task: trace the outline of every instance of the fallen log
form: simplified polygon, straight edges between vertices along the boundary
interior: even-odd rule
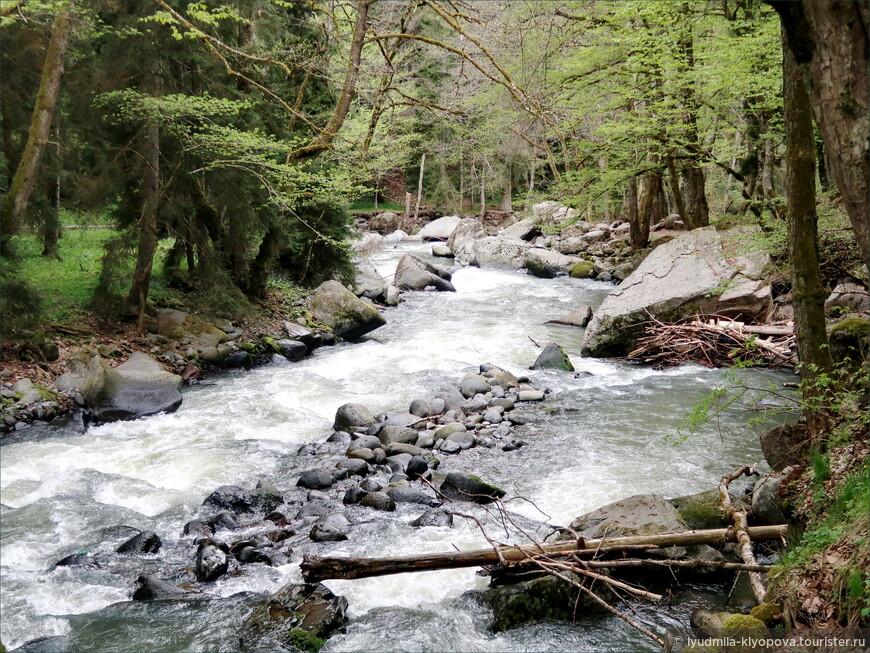
[[[566,557],[586,552],[601,553],[618,549],[622,546],[635,548],[639,545],[648,545],[652,548],[701,544],[713,544],[736,540],[732,529],[710,529],[668,533],[561,542],[556,544],[529,544],[514,546],[503,546],[471,551],[434,553],[411,556],[380,558],[329,558],[308,554],[304,555],[300,568],[305,582],[312,583],[330,579],[353,579],[411,572],[472,567],[523,561],[543,556],[554,557]],[[787,533],[787,525],[749,527],[748,534],[754,539],[782,539]]]
[[[732,519],[741,557],[745,564],[752,566],[758,564],[752,549],[752,534],[747,522],[747,511],[733,506],[728,489],[729,484],[744,474],[748,476],[756,475],[755,466],[741,466],[733,472],[722,477],[718,489],[721,503],[724,511]],[[763,603],[766,591],[760,572],[749,572],[749,583],[758,604]]]

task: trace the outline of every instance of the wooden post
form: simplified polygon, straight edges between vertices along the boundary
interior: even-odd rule
[[[410,216],[410,211],[412,194],[406,191],[405,198],[405,208],[403,220],[403,227],[405,230],[409,230]]]
[[[421,157],[416,202],[414,214],[414,225],[417,222],[421,200],[426,154],[424,153]]]

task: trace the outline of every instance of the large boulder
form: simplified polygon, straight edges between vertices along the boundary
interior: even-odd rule
[[[376,215],[369,220],[369,228],[373,231],[385,235],[392,233],[399,228],[399,216],[393,212],[387,211]]]
[[[169,339],[180,340],[187,338],[193,343],[208,347],[215,347],[228,339],[227,333],[214,326],[184,312],[172,309],[160,309],[157,313],[157,330],[159,334]]]
[[[568,314],[552,320],[548,320],[545,324],[553,324],[580,327],[586,327],[594,316],[591,307],[584,305]]]
[[[504,238],[519,239],[525,241],[530,242],[538,236],[542,235],[540,228],[534,218],[527,218],[501,230],[498,235]]]
[[[456,262],[467,265],[473,263],[474,259],[474,246],[477,241],[486,237],[486,233],[483,227],[478,220],[470,218],[462,219],[454,229],[447,241],[448,248],[453,252]]]
[[[180,376],[165,371],[159,363],[145,353],[133,352],[127,361],[113,368],[97,355],[92,358],[81,390],[88,413],[97,421],[104,422],[134,419],[163,412],[173,412],[183,403],[180,388],[183,382]]]
[[[418,235],[425,241],[438,240],[447,240],[461,220],[459,216],[454,215],[452,216],[443,216],[423,226]]]
[[[868,290],[863,286],[853,282],[848,281],[839,284],[835,287],[825,302],[825,312],[829,315],[835,315],[839,313],[860,312],[867,312],[870,308],[870,300],[868,300]]]
[[[333,594],[326,586],[319,584],[287,584],[269,597],[262,605],[258,606],[242,624],[240,635],[241,649],[245,651],[257,650],[282,651],[317,651],[333,633],[344,628],[348,604],[345,598]]]
[[[388,293],[388,285],[372,263],[367,258],[356,262],[356,273],[354,291],[357,296],[364,297],[375,301],[379,301],[383,302],[386,298]]]
[[[484,238],[474,243],[472,264],[479,266],[505,266],[515,269],[519,269],[525,266],[527,253],[532,247],[531,243],[521,240],[500,235]]]
[[[632,496],[609,504],[576,518],[570,523],[571,534],[560,536],[560,539],[581,537],[587,540],[609,537],[617,537],[637,535],[649,535],[670,532],[680,532],[688,530],[685,522],[675,507],[660,495],[648,494]],[[683,557],[688,553],[684,547],[671,547],[660,550],[663,555],[678,558]]]
[[[348,403],[340,406],[337,410],[333,426],[333,431],[345,431],[349,432],[356,429],[366,429],[375,424],[375,419],[371,413],[364,405],[356,403]]]
[[[573,585],[553,576],[545,576],[539,578],[473,593],[473,595],[479,602],[492,609],[493,617],[490,627],[491,632],[503,632],[527,623],[546,620],[569,621],[588,616],[605,614],[605,609],[585,594],[579,594]],[[600,585],[595,588],[596,593],[608,599],[612,598],[612,594],[605,585]],[[573,580],[580,582],[582,578],[570,572],[564,574]]]
[[[765,459],[773,471],[779,471],[788,466],[805,463],[810,458],[811,442],[806,424],[782,424],[763,432],[759,437],[760,447]]]
[[[310,300],[309,306],[311,314],[316,321],[329,327],[337,336],[350,340],[356,339],[385,324],[386,320],[376,308],[359,299],[350,291],[338,282],[332,279],[321,284],[314,292]]]
[[[753,234],[746,230],[731,230],[723,235],[711,227],[689,232],[655,249],[604,301],[587,327],[582,347],[583,356],[619,356],[628,353],[642,332],[642,324],[652,316],[664,321],[672,321],[698,313],[711,313],[751,320],[766,320],[772,309],[771,287],[768,283],[757,278],[769,259],[767,254],[757,250],[747,253],[739,252],[741,239],[750,247]]]
[[[398,263],[394,278],[395,285],[402,290],[423,290],[430,286],[439,291],[455,291],[456,289],[450,281],[451,274],[445,270],[429,263],[418,257],[411,254],[405,254]]]
[[[578,263],[580,259],[562,254],[556,251],[536,247],[528,250],[526,255],[525,266],[529,274],[542,278],[553,278],[560,274],[566,275],[570,273],[574,265]]]

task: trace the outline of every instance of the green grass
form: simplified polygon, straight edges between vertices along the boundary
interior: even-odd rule
[[[41,257],[42,245],[41,240],[33,234],[23,234],[17,239],[21,259],[18,264],[18,270],[22,278],[28,281],[41,296],[43,304],[43,319],[50,322],[63,322],[73,320],[84,313],[99,280],[104,243],[118,233],[108,228],[64,229],[59,244],[59,258]]]

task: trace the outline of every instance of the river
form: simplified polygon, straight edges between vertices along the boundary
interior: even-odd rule
[[[317,465],[296,453],[301,445],[325,440],[337,407],[346,402],[360,402],[376,413],[405,412],[411,400],[459,383],[464,373],[486,361],[532,377],[537,385],[551,389],[545,403],[525,410],[534,420],[517,432],[529,445],[511,453],[475,448],[455,456],[443,456],[440,471],[468,471],[530,500],[514,504],[514,511],[562,525],[580,514],[627,495],[652,492],[672,497],[710,489],[726,470],[761,460],[756,427],[748,428],[746,414],[735,409],[681,443],[671,439],[701,394],[723,379],[724,372],[691,365],[663,371],[579,356],[582,329],[542,324],[583,304],[597,306],[613,286],[603,282],[564,278],[545,280],[506,270],[465,268],[454,273],[455,293],[405,293],[406,302],[386,312],[388,324],[358,343],[322,348],[300,363],[274,363],[185,390],[183,406],[175,413],[85,430],[34,428],[5,437],[0,452],[0,583],[0,640],[10,649],[36,637],[65,635],[64,645],[77,651],[142,651],[235,650],[237,624],[255,601],[250,592],[267,593],[300,578],[296,556],[285,566],[248,565],[210,585],[208,592],[227,600],[144,603],[128,602],[136,576],[192,565],[193,550],[180,540],[182,528],[210,492],[224,483],[249,487],[264,477],[282,490],[293,488],[300,472]],[[536,624],[496,635],[487,632],[487,611],[462,594],[487,583],[471,569],[326,583],[350,602],[348,631],[330,639],[324,651],[654,650],[652,644],[616,618],[600,618],[578,624]],[[357,525],[348,540],[321,549],[339,555],[403,554],[480,547],[484,542],[475,525],[458,520],[454,528],[413,529],[407,524],[419,511],[398,511]],[[157,532],[166,543],[160,554],[133,558],[110,554],[104,529],[124,524]],[[566,347],[577,370],[591,372],[578,378],[563,372],[526,372],[542,344],[553,340]],[[690,602],[668,609],[640,607],[634,615],[655,628],[685,624]],[[402,252],[426,253],[425,243],[405,243],[372,255],[381,274],[392,274]],[[59,559],[78,550],[103,554],[100,568],[69,567],[46,571]],[[761,383],[782,381],[782,374],[755,370],[749,373]],[[721,595],[720,588],[706,588],[707,599]]]

